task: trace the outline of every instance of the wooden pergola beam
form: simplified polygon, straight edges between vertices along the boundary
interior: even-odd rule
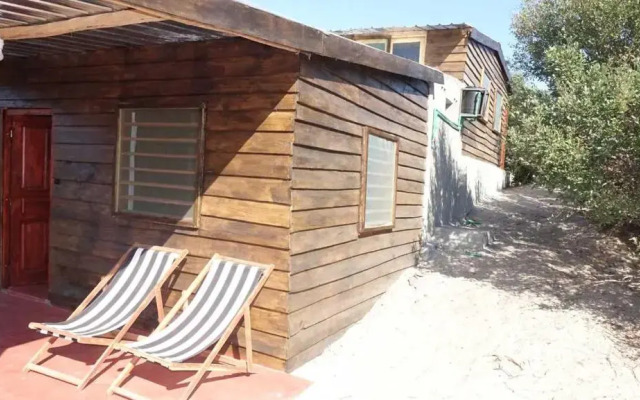
[[[112,12],[78,17],[65,20],[38,24],[0,28],[0,38],[6,41],[26,39],[33,39],[49,37],[83,31],[116,27],[144,23],[160,21],[164,20],[164,18],[148,15],[135,10],[124,10]]]
[[[189,25],[233,35],[287,50],[319,55],[431,82],[443,83],[443,74],[437,70],[355,42],[350,40],[270,13],[233,0],[102,0],[104,2],[136,9],[147,14],[165,18]]]

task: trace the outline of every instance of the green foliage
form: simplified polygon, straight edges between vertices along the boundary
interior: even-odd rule
[[[637,61],[640,57],[640,46],[634,32],[640,32],[640,2],[601,0],[527,0],[522,11],[515,19],[514,28],[519,41],[518,62],[525,75],[543,80],[548,85],[545,89],[527,84],[523,77],[514,77],[511,103],[509,140],[507,164],[518,182],[535,181],[552,189],[558,189],[572,200],[585,207],[595,221],[605,226],[640,225],[640,69]]]
[[[550,48],[577,45],[588,62],[613,62],[621,64],[626,63],[640,55],[640,42],[636,36],[640,29],[640,5],[637,0],[523,0],[523,8],[514,19],[513,30],[517,40],[515,61],[518,68],[525,72],[528,76],[549,82],[549,72],[546,59],[546,53]]]

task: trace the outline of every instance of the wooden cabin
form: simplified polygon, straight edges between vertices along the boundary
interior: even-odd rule
[[[0,106],[3,118],[2,288],[46,284],[49,299],[55,304],[76,305],[131,244],[142,243],[188,249],[188,261],[163,291],[169,308],[214,253],[276,265],[274,271],[251,310],[256,363],[291,371],[322,352],[325,347],[367,312],[403,269],[416,264],[422,229],[425,157],[427,149],[428,98],[432,84],[442,82],[442,74],[436,70],[229,0],[197,3],[162,0],[79,1],[43,0],[20,12],[33,18],[5,18],[0,35],[5,41],[4,59],[0,64]],[[242,358],[244,339],[241,329],[226,351]]]
[[[467,24],[453,24],[451,25],[431,25],[419,27],[384,28],[373,28],[342,31],[336,33],[376,48],[438,69],[460,80],[470,87],[482,87],[487,89],[489,95],[483,109],[481,118],[465,120],[462,132],[463,152],[467,155],[495,165],[504,168],[507,127],[509,86],[510,76],[500,44]]]

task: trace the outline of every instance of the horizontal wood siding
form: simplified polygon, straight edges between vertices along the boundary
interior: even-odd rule
[[[471,39],[468,46],[468,61],[464,75],[464,84],[471,86],[480,86],[483,70],[488,74],[492,82],[488,105],[489,109],[487,121],[479,119],[465,121],[462,134],[463,148],[464,153],[496,165],[500,165],[500,156],[502,143],[504,134],[492,131],[495,117],[504,119],[502,132],[506,132],[506,113],[496,116],[495,108],[497,93],[503,95],[503,104],[506,106],[508,100],[507,81],[496,53],[487,47]]]
[[[462,80],[465,73],[465,68],[468,57],[468,46],[469,42],[467,29],[448,29],[446,30],[431,30],[427,32],[427,42],[425,58],[425,64],[439,69],[443,72]]]
[[[103,51],[82,55],[67,55],[13,64],[0,63],[0,107],[44,107],[53,109],[54,177],[58,180],[53,189],[51,236],[51,299],[70,305],[76,304],[132,243],[137,242],[189,249],[188,262],[165,290],[166,306],[172,306],[213,253],[275,264],[276,268],[252,309],[252,323],[257,362],[282,369],[285,365],[288,330],[287,307],[290,261],[291,168],[299,60],[296,55],[244,40],[221,40],[210,42]],[[112,197],[118,108],[123,107],[196,107],[206,105],[205,170],[200,228],[196,230],[178,228],[145,220],[112,215]],[[242,330],[232,341],[244,346]]]
[[[403,270],[415,264],[422,222],[422,202],[427,136],[427,84],[358,67],[317,58],[302,61],[293,150],[291,242],[291,268],[288,323],[290,337],[287,352],[287,370],[294,369],[317,355],[346,328],[360,319]],[[398,138],[400,154],[399,160],[396,228],[391,231],[360,238],[357,227],[360,193],[362,138],[364,126],[370,126],[390,133]]]

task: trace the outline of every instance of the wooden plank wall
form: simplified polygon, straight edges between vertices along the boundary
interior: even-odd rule
[[[290,257],[289,253],[293,127],[299,65],[298,55],[238,39],[98,52],[85,55],[67,55],[15,64],[4,61],[0,66],[0,107],[49,107],[53,109],[54,175],[58,181],[53,191],[51,238],[51,298],[58,303],[77,304],[129,245],[138,242],[188,249],[190,253],[186,267],[172,281],[166,292],[167,306],[172,305],[211,255],[217,252],[229,256],[276,264],[276,269],[252,309],[255,358],[258,363],[282,369],[285,363],[288,331],[287,308]],[[142,107],[194,107],[204,103],[207,109],[205,175],[201,228],[197,230],[181,229],[140,219],[112,216],[112,189],[118,108],[123,106]],[[243,343],[242,329],[234,342]]]
[[[443,72],[453,76],[463,81],[468,55],[468,31],[463,29],[447,29],[445,30],[431,30],[427,32],[427,41],[425,59],[425,64],[437,68]]]
[[[468,61],[464,75],[464,83],[470,86],[480,86],[483,68],[487,71],[492,81],[492,88],[489,98],[489,108],[488,121],[478,120],[466,120],[462,134],[463,151],[467,154],[499,166],[502,141],[502,135],[493,131],[493,124],[495,116],[495,108],[496,94],[501,93],[505,103],[508,101],[507,80],[500,66],[500,62],[496,53],[489,48],[471,39],[468,48]],[[506,132],[505,114],[498,117],[503,118],[503,132]]]
[[[428,86],[424,83],[315,57],[302,60],[293,155],[291,245],[291,270],[289,306],[289,327],[290,337],[287,354],[287,370],[292,370],[318,355],[349,326],[359,320],[394,281],[404,269],[415,265],[422,223],[425,159],[427,148],[427,102]],[[399,160],[396,227],[393,231],[359,238],[357,226],[358,216],[363,128],[365,124],[390,133],[399,138]]]

